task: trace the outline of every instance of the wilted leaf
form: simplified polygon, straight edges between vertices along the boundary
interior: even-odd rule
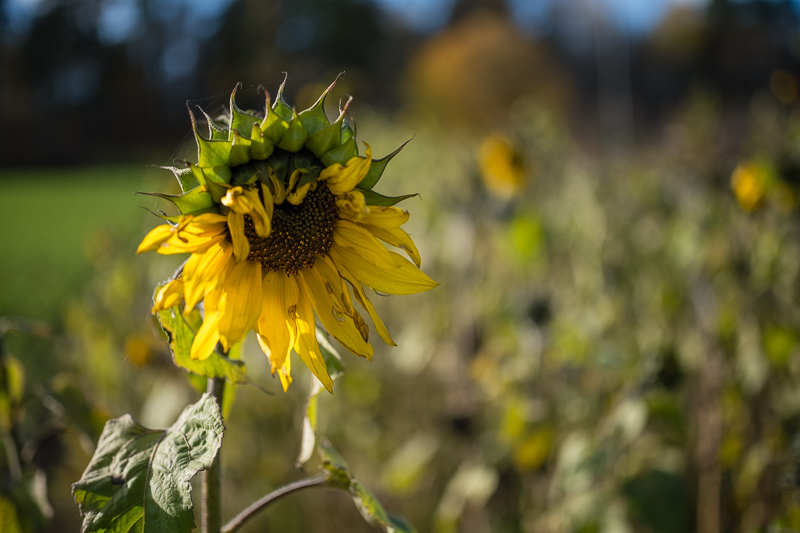
[[[198,403],[188,406],[172,427],[164,430],[148,429],[136,423],[130,415],[110,420],[105,426],[96,451],[81,480],[73,485],[73,494],[83,516],[83,532],[188,532],[195,528],[190,481],[198,471],[210,468],[221,444],[224,428],[219,408],[213,396],[205,394]]]
[[[318,398],[324,387],[319,380],[312,380],[312,387],[305,406],[302,432],[301,449],[296,464],[297,468],[302,468],[310,459],[313,454],[316,444],[317,412]],[[318,329],[316,333],[318,343],[331,379],[335,381],[344,373],[345,368],[338,353],[322,332]]]
[[[329,480],[332,485],[348,491],[351,495],[357,508],[368,523],[379,525],[388,533],[412,533],[417,531],[402,518],[388,514],[382,505],[368,489],[355,478],[343,458],[333,449],[329,443],[322,441],[320,445],[320,451],[324,466],[330,474]]]

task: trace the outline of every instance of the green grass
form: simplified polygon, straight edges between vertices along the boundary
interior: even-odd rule
[[[57,319],[69,298],[80,291],[92,273],[93,263],[113,246],[135,246],[136,233],[141,231],[143,218],[148,214],[138,206],[152,206],[151,199],[134,195],[134,191],[146,189],[143,181],[153,173],[146,166],[138,167],[106,167],[2,171],[0,177],[3,191],[0,195],[0,224],[5,229],[2,239],[3,254],[0,263],[0,277],[3,281],[0,293],[0,315],[14,315],[47,320]],[[136,248],[131,248],[131,259]]]

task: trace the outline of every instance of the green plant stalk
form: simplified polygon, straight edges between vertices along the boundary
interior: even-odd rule
[[[241,512],[222,528],[222,533],[234,533],[250,519],[267,506],[282,497],[301,490],[307,488],[318,486],[326,486],[328,483],[329,475],[327,471],[322,471],[316,476],[294,482],[275,490],[256,501]]]
[[[220,462],[221,452],[220,448],[210,469],[201,472],[201,533],[220,533],[222,521],[221,516],[221,469]],[[225,383],[224,378],[209,378],[207,392],[215,398],[221,410]]]

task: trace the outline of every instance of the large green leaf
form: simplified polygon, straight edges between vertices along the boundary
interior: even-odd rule
[[[357,508],[368,523],[379,525],[388,533],[412,533],[416,531],[405,519],[389,514],[382,505],[368,489],[356,479],[346,462],[328,442],[322,441],[320,445],[320,452],[324,467],[330,474],[329,481],[331,485],[346,490],[350,493]]]
[[[199,311],[195,309],[188,316],[184,316],[178,307],[160,311],[158,315],[159,322],[168,336],[174,363],[192,373],[211,378],[225,378],[232,383],[244,383],[248,382],[244,363],[213,352],[210,357],[202,361],[191,358],[191,347],[197,331],[202,323]]]
[[[73,485],[73,494],[83,516],[82,532],[134,532],[138,533],[173,532],[189,532],[195,527],[190,481],[198,471],[210,468],[221,444],[224,428],[218,404],[212,396],[204,394],[200,401],[186,408],[172,427],[162,430],[148,429],[138,424],[128,415],[107,421],[94,455],[81,479]]]

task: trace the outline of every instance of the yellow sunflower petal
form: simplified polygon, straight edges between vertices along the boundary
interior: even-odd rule
[[[368,328],[365,335],[355,323],[352,317],[346,315],[339,309],[340,305],[327,289],[327,284],[317,272],[316,268],[303,270],[298,277],[305,282],[305,288],[322,323],[326,330],[344,346],[353,353],[371,359],[373,352],[373,348],[368,342]]]
[[[352,190],[337,196],[335,200],[339,214],[353,220],[359,220],[365,216],[368,212],[363,193],[357,190]]]
[[[182,253],[202,253],[210,247],[226,238],[226,217],[213,213],[208,213],[198,216],[186,215],[174,230],[169,239],[162,243],[156,250],[159,254],[168,255]]]
[[[397,346],[391,337],[384,323],[366,294],[362,285],[343,265],[339,264],[338,267],[341,274],[350,284],[353,288],[355,292],[356,298],[364,309],[368,312],[379,335],[383,339],[385,343],[391,346]]]
[[[168,224],[164,224],[156,227],[147,234],[142,241],[137,249],[137,254],[157,249],[173,235],[176,229],[175,227]]]
[[[169,309],[179,304],[183,298],[184,290],[184,278],[177,278],[160,287],[154,297],[154,304],[151,312],[154,314],[162,310]]]
[[[230,271],[221,289],[219,305],[219,338],[226,352],[235,344],[242,340],[248,331],[255,325],[261,310],[262,288],[261,263],[256,261],[245,261],[234,266]]]
[[[290,352],[295,343],[297,336],[297,326],[295,322],[295,317],[299,296],[299,290],[295,281],[282,272],[270,271],[263,277],[262,292],[262,307],[257,323],[257,330],[261,338],[259,341],[272,366],[272,373],[284,367],[288,362]]]
[[[368,212],[357,221],[388,229],[399,227],[409,220],[409,213],[402,209],[392,206],[385,207],[375,206],[367,206]]]
[[[228,214],[227,219],[231,239],[233,243],[233,249],[234,255],[237,261],[241,262],[246,260],[250,252],[250,247],[249,242],[244,233],[244,215],[231,210]]]
[[[355,156],[348,160],[344,166],[337,163],[325,168],[320,175],[319,180],[326,182],[331,192],[337,196],[352,190],[368,173],[371,163],[371,147],[366,143],[365,157]]]
[[[294,346],[295,350],[304,362],[327,390],[331,393],[333,383],[328,373],[317,342],[315,334],[316,328],[313,307],[302,283],[298,285],[300,292],[298,304],[296,311],[296,321],[298,329],[298,336]],[[293,282],[295,278],[290,278]]]
[[[368,261],[366,256],[358,254],[349,248],[339,246],[334,242],[331,252],[332,257],[337,264],[342,265],[361,282],[380,292],[399,295],[420,293],[438,286],[438,283],[434,281],[410,262],[395,252],[387,252],[393,257],[393,263],[389,265],[381,264],[377,265]]]
[[[407,232],[399,228],[383,228],[369,224],[362,224],[363,227],[379,239],[393,246],[403,249],[415,263],[418,268],[421,264],[421,258],[415,244]]]
[[[269,167],[269,176],[274,194],[270,192],[270,188],[266,185],[262,184],[262,189],[265,199],[268,195],[273,197],[273,204],[280,205],[285,201],[286,193],[284,182],[276,176],[271,167]]]
[[[374,235],[362,227],[346,220],[339,220],[334,224],[333,242],[342,247],[350,249],[357,254],[362,256],[369,262],[378,266],[391,267],[393,260],[389,252],[377,239]]]
[[[218,306],[221,290],[216,290],[209,294],[204,301],[205,310],[205,315],[203,323],[196,335],[192,344],[190,354],[192,359],[206,360],[213,352],[219,339],[219,333],[218,324],[220,316],[218,310]]]
[[[228,190],[225,196],[221,200],[222,204],[228,207],[234,212],[243,216],[249,216],[253,224],[254,229],[257,235],[262,238],[268,237],[271,231],[271,211],[268,213],[262,201],[256,188],[236,186]],[[271,208],[272,202],[271,195],[268,195],[270,206]],[[228,219],[230,222],[230,214]]]
[[[337,310],[351,317],[353,313],[352,303],[348,289],[338,269],[329,256],[319,256],[316,261],[314,268],[326,284],[326,289],[334,300],[334,303]]]
[[[288,390],[289,385],[292,383],[291,370],[291,357],[286,357],[282,365],[276,368],[273,364],[272,371],[273,375],[277,371],[284,393]],[[270,348],[265,338],[259,334],[257,338],[260,345],[265,354],[270,355]]]
[[[233,247],[228,241],[224,240],[212,246],[202,254],[193,254],[184,266],[183,275],[185,282],[185,294],[186,304],[185,313],[189,312],[210,292],[222,286],[229,271],[233,266]]]

